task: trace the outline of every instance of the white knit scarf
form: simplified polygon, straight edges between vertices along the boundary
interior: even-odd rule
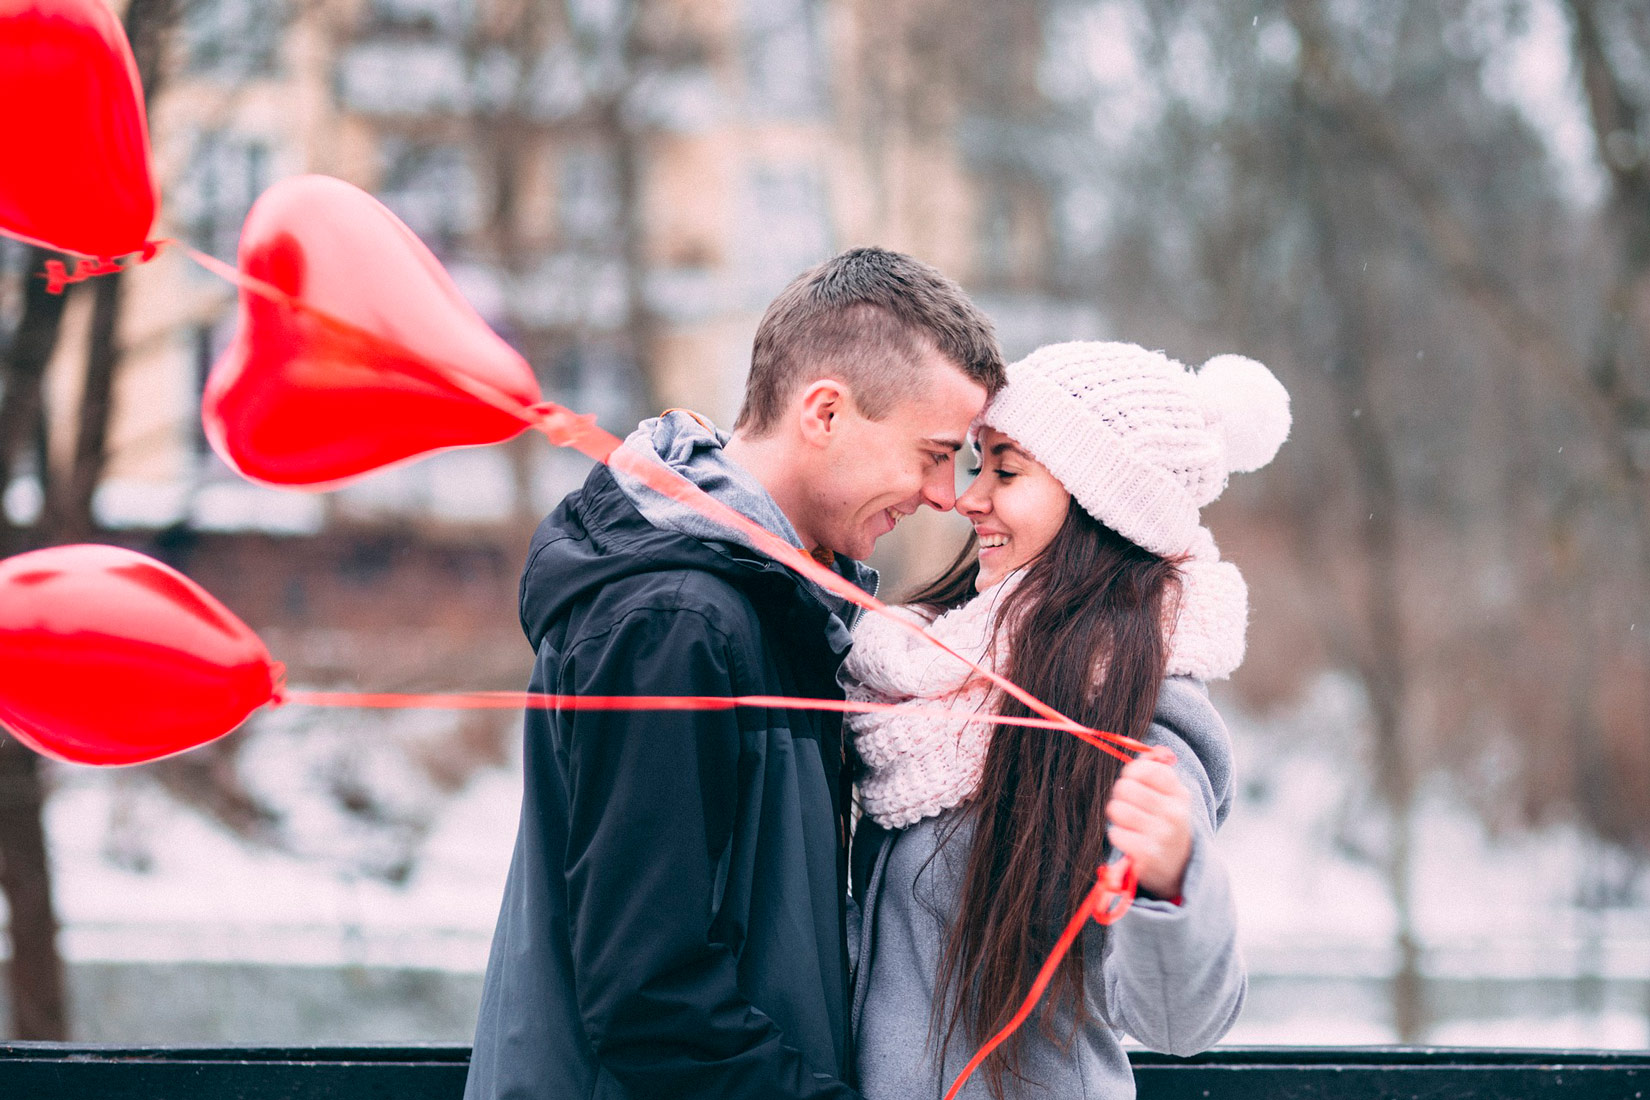
[[[903,827],[966,802],[977,791],[992,730],[990,716],[996,709],[996,691],[966,664],[876,615],[863,616],[855,630],[853,646],[841,672],[849,699],[927,705],[980,714],[982,721],[926,718],[901,712],[853,715],[848,719],[857,752],[868,770],[860,782],[861,801],[869,817],[887,828]],[[1247,589],[1233,564],[1195,559],[1179,566],[1182,589],[1178,615],[1169,636],[1168,675],[1183,675],[1205,680],[1227,677],[1242,661],[1247,613]],[[963,656],[991,669],[1006,667],[1007,639],[990,636],[996,612],[1022,576],[1018,572],[926,625],[927,632]],[[921,625],[926,618],[911,608],[898,608],[895,613]]]

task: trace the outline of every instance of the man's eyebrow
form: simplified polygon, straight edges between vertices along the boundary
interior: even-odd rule
[[[922,441],[925,445],[957,452],[961,450],[964,443],[959,439],[935,437],[925,437]]]

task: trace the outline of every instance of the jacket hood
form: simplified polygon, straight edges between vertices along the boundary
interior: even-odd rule
[[[791,522],[752,473],[725,457],[724,449],[731,436],[691,411],[677,409],[640,423],[621,445],[645,460],[671,469],[713,497],[751,519],[799,549],[803,546]],[[643,516],[656,527],[686,534],[706,542],[731,542],[749,546],[741,533],[726,529],[685,503],[664,495],[624,471],[613,470],[615,480]]]
[[[754,475],[725,456],[724,449],[731,436],[694,412],[678,409],[642,422],[622,445],[641,457],[668,468],[724,504],[752,520],[800,550],[806,550],[791,522]],[[629,474],[616,470],[612,476],[646,521],[659,529],[675,531],[711,545],[730,544],[761,554],[741,533],[723,527],[683,502],[665,496]],[[865,591],[876,594],[879,578],[876,571],[855,560],[837,556],[834,564],[841,575]],[[820,601],[851,627],[860,609],[804,579]]]
[[[817,618],[824,642],[840,657],[852,641],[848,624],[816,587],[773,560],[735,542],[707,542],[675,530],[655,526],[639,510],[606,466],[597,466],[581,489],[569,495],[540,525],[533,537],[520,588],[520,624],[536,650],[553,623],[590,592],[624,578],[640,574],[688,570],[710,573],[745,591],[760,610],[776,610],[794,603],[808,618]]]

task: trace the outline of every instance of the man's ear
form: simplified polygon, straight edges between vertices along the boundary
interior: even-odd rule
[[[850,391],[846,383],[831,378],[823,378],[810,383],[802,392],[797,408],[799,428],[804,441],[816,447],[827,447],[840,433],[842,427],[841,416],[853,408]]]

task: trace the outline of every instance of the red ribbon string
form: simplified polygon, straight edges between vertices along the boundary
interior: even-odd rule
[[[896,713],[938,720],[991,723],[1067,732],[1059,721],[1037,717],[1006,716],[930,705],[764,695],[722,696],[598,696],[506,691],[449,693],[371,693],[285,690],[276,698],[275,704],[386,709],[531,709],[577,711],[719,711],[743,708],[791,709],[841,713]],[[1124,761],[1132,759],[1124,750],[1140,753],[1151,751],[1145,744],[1128,737],[1090,730],[1091,734],[1116,742],[1096,741],[1098,747]]]
[[[1102,925],[1114,924],[1129,908],[1136,890],[1136,875],[1131,862],[1125,858],[1115,863],[1103,865],[1098,872],[1096,883],[1069,921],[1038,973],[1029,992],[1010,1022],[981,1047],[966,1065],[945,1095],[944,1100],[954,1100],[966,1082],[992,1052],[1012,1035],[1029,1017],[1073,944],[1090,918]]]

